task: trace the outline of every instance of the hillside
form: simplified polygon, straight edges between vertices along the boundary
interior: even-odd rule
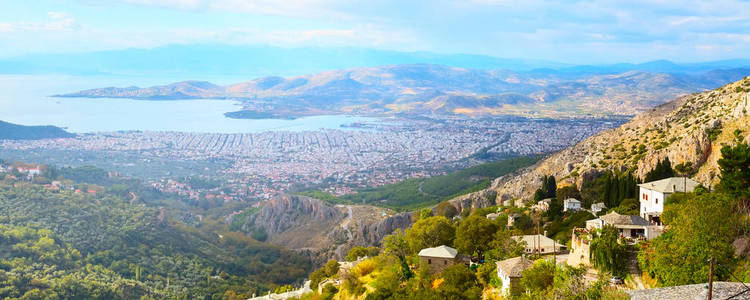
[[[76,135],[67,132],[59,127],[51,126],[25,126],[2,121],[0,121],[0,140],[4,139],[15,140],[31,140],[53,138],[63,138],[72,137]]]
[[[145,88],[131,87],[121,88],[111,87],[87,90],[60,95],[62,97],[122,98],[157,100],[215,98],[243,100],[244,110],[237,113],[229,113],[228,117],[253,118],[274,116],[287,118],[310,115],[351,113],[377,115],[402,113],[411,114],[468,115],[472,116],[506,114],[539,117],[556,117],[618,115],[631,115],[665,102],[679,95],[711,89],[743,77],[750,73],[750,69],[725,69],[696,73],[668,73],[637,71],[602,74],[579,73],[575,75],[540,71],[524,73],[504,70],[468,69],[438,65],[417,64],[413,65],[397,65],[339,70],[286,78],[278,77],[265,77],[226,86],[220,86],[201,81],[187,81]]]
[[[654,168],[659,160],[668,158],[679,173],[690,177],[707,186],[714,186],[719,180],[717,162],[721,155],[718,149],[725,144],[735,144],[735,132],[750,132],[750,77],[714,90],[683,96],[638,115],[631,121],[617,128],[606,131],[586,139],[515,174],[504,176],[494,180],[490,189],[497,192],[497,201],[508,199],[530,199],[540,185],[542,175],[554,175],[558,180],[558,186],[569,184],[580,184],[594,178],[604,170],[633,171],[636,176],[643,179],[646,173]]]
[[[137,299],[145,295],[158,299],[218,297],[228,291],[248,296],[267,289],[273,284],[288,284],[306,275],[310,265],[309,260],[294,252],[231,232],[218,224],[206,223],[197,228],[169,218],[170,213],[181,214],[168,208],[152,206],[154,202],[164,201],[159,194],[132,182],[125,182],[104,186],[76,183],[58,176],[52,176],[46,169],[30,183],[18,180],[9,173],[0,173],[0,286],[0,298],[6,299],[39,294],[70,299]],[[55,184],[50,184],[49,178],[56,178]]]

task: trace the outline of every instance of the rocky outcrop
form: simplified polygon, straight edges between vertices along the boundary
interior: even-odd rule
[[[248,217],[248,223],[258,227],[264,228],[268,234],[277,234],[294,227],[298,227],[302,224],[340,222],[344,217],[343,213],[319,200],[303,196],[289,195],[282,195],[274,198],[265,203],[259,212]]]
[[[466,209],[482,208],[490,206],[495,205],[496,191],[489,189],[486,189],[456,197],[448,201],[455,206],[459,213]]]
[[[375,246],[379,246],[384,237],[399,229],[403,230],[411,226],[412,220],[413,212],[405,212],[386,217],[379,221],[373,223],[369,223],[364,219],[359,220],[353,231],[353,244],[360,245]]]
[[[340,232],[336,230],[347,214],[317,199],[294,195],[280,195],[265,202],[260,210],[249,215],[239,214],[231,218],[244,218],[233,220],[233,222],[240,222],[242,231],[250,233],[260,229],[266,233],[270,242],[290,248],[295,249],[309,248],[314,249],[323,248],[334,243],[337,238],[341,236]]]

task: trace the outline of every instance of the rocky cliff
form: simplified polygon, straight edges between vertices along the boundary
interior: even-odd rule
[[[722,145],[735,143],[735,131],[739,130],[750,137],[750,78],[746,78],[714,90],[683,96],[640,114],[627,123],[617,128],[606,131],[586,139],[577,144],[555,154],[520,172],[495,179],[489,189],[497,192],[495,202],[499,203],[507,199],[527,200],[532,198],[535,190],[540,186],[542,175],[554,175],[558,180],[558,185],[579,185],[596,177],[604,170],[629,170],[642,179],[656,164],[660,159],[669,158],[673,165],[680,173],[689,176],[707,186],[717,183],[719,151]]]
[[[319,200],[307,197],[294,195],[280,195],[265,202],[260,210],[248,215],[239,214],[232,218],[245,218],[241,220],[232,220],[241,223],[241,231],[250,232],[260,228],[268,235],[268,241],[294,249],[311,248],[322,248],[334,243],[336,236],[334,230],[346,217],[345,213]]]
[[[259,210],[248,209],[245,213],[237,214],[229,218],[229,222],[239,224],[242,231],[250,234],[259,229],[266,233],[269,242],[290,248],[303,251],[318,263],[323,263],[337,253],[344,256],[354,246],[378,246],[383,238],[397,229],[403,229],[410,226],[413,213],[409,212],[395,214],[387,209],[366,205],[333,206],[320,200],[303,196],[291,195],[280,195],[265,202]]]

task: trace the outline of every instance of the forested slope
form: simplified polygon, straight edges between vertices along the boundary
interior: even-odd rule
[[[38,178],[31,183],[6,173],[0,173],[0,271],[0,298],[15,298],[30,293],[60,298],[74,298],[129,299],[147,296],[158,298],[236,295],[244,297],[266,290],[270,284],[286,284],[306,275],[310,267],[309,261],[291,251],[256,241],[241,234],[224,231],[221,226],[191,227],[168,219],[163,208],[149,206],[120,197],[99,186],[78,184],[67,181],[58,189]],[[87,187],[82,191],[76,189],[81,187]]]

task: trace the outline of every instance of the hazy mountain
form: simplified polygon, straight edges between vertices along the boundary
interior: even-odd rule
[[[697,63],[675,63],[663,60],[638,64],[587,65],[583,66],[541,60],[519,59],[508,59],[482,55],[456,54],[443,54],[428,52],[404,52],[351,47],[343,48],[328,47],[288,48],[264,46],[192,45],[171,45],[150,49],[129,49],[73,54],[36,54],[4,59],[0,59],[0,74],[32,74],[47,73],[85,75],[117,75],[198,78],[207,79],[217,77],[255,77],[275,75],[290,76],[340,69],[386,65],[420,63],[489,70],[502,69],[517,71],[530,71],[535,69],[537,73],[565,75],[596,74],[610,74],[631,71],[666,72],[675,73],[702,72],[714,69],[750,67],[750,60],[731,60]]]
[[[199,78],[212,78],[218,76],[239,76],[254,77],[274,75],[292,76],[329,70],[397,64],[431,63],[471,68],[525,70],[540,68],[557,68],[569,65],[541,60],[505,59],[479,55],[455,54],[442,54],[427,52],[405,52],[360,48],[319,48],[315,47],[301,48],[286,48],[267,46],[193,45],[170,45],[151,49],[130,49],[74,54],[45,54],[29,55],[5,59],[0,59],[0,73],[15,74],[59,73],[81,75],[102,75],[106,74],[123,75]]]
[[[214,98],[243,100],[245,104],[245,112],[229,116],[238,117],[289,117],[322,114],[336,114],[356,112],[363,114],[451,114],[474,115],[507,114],[552,117],[565,117],[585,115],[634,114],[667,101],[679,95],[711,89],[750,74],[750,69],[721,69],[698,73],[660,73],[635,71],[606,75],[588,75],[575,78],[546,74],[517,72],[504,70],[490,70],[459,68],[440,65],[415,64],[411,65],[396,65],[338,70],[292,77],[265,77],[226,86],[220,86],[200,81],[188,81],[146,88],[129,87],[121,88],[110,87],[88,90],[62,95],[64,97],[96,97],[146,99],[153,100]]]
[[[51,126],[29,126],[19,125],[2,121],[0,121],[0,140],[4,139],[17,140],[28,140],[52,138],[63,138],[75,136],[75,135],[67,132],[59,127]]]

